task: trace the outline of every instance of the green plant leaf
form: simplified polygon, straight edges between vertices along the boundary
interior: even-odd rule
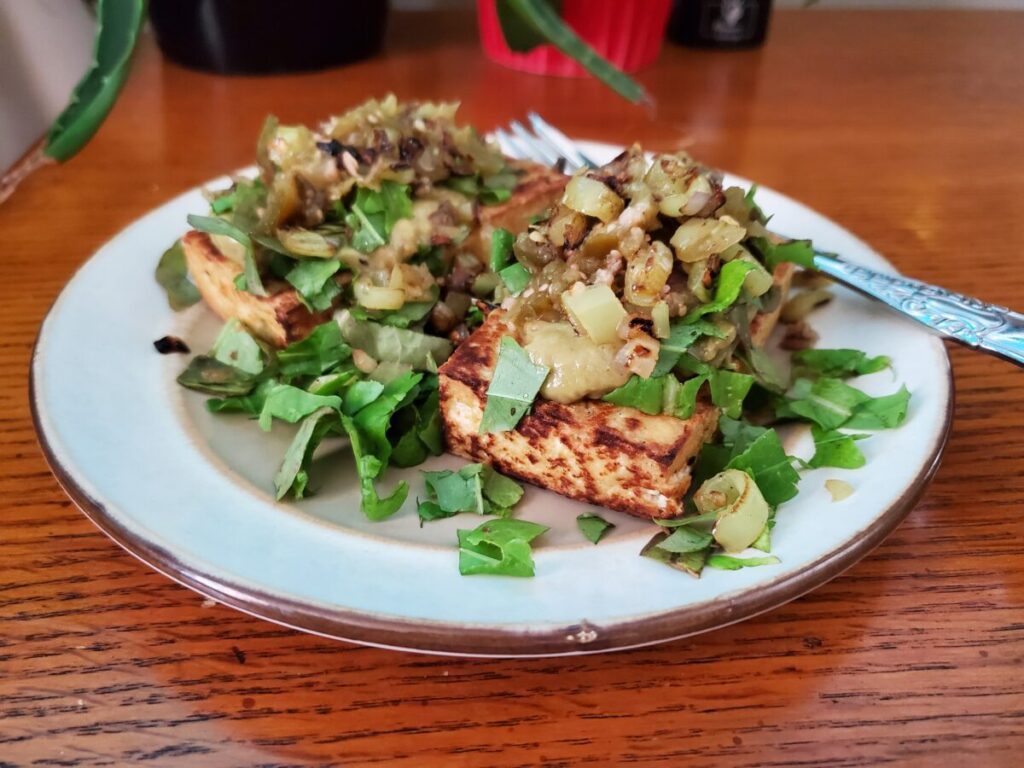
[[[236,277],[236,286],[254,295],[263,296],[268,295],[263,285],[255,259],[252,240],[249,235],[227,220],[222,218],[189,214],[187,218],[188,224],[195,229],[210,234],[217,234],[231,238],[243,246],[244,250],[243,272]]]
[[[479,429],[479,433],[504,432],[514,428],[530,408],[549,372],[549,367],[534,365],[527,354],[511,336],[503,336],[500,341],[498,357],[494,373],[486,394],[485,408]]]
[[[55,121],[47,135],[43,150],[46,155],[62,163],[76,154],[94,135],[111,109],[128,74],[130,61],[145,16],[146,6],[145,0],[99,0],[97,7],[97,32],[92,65],[73,91],[70,103]]]
[[[650,97],[642,86],[602,57],[567,25],[549,0],[496,0],[499,16],[504,34],[508,33],[506,22],[515,17],[518,21],[512,25],[513,41],[506,40],[513,50],[524,51],[543,43],[550,43],[584,67],[592,74],[621,96],[634,103],[651,103]]]

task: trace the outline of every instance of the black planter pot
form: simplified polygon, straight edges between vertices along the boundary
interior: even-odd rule
[[[150,17],[160,48],[168,58],[187,67],[219,73],[240,74],[261,74],[316,70],[365,59],[380,51],[389,7],[386,0],[216,0],[149,0]]]

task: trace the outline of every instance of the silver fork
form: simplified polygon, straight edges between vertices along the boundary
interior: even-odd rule
[[[903,315],[921,323],[942,336],[969,347],[1002,358],[1024,368],[1024,315],[1003,307],[903,276],[886,274],[846,261],[838,255],[815,250],[814,267],[837,282],[883,303]],[[507,129],[499,129],[494,132],[506,153],[513,157],[549,164],[559,164],[569,171],[598,167],[567,136],[532,111],[528,116],[530,130],[518,121],[512,121]]]

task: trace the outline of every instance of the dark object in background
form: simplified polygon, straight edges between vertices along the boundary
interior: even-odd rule
[[[367,58],[378,52],[382,43],[388,7],[386,0],[205,0],[149,0],[150,16],[159,46],[168,58],[187,67],[226,74],[263,74],[322,69]]]
[[[667,32],[668,38],[674,42],[693,47],[712,48],[743,48],[759,46],[764,42],[771,10],[772,0],[675,0]]]

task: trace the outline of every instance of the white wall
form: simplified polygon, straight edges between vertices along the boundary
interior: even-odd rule
[[[0,174],[14,163],[47,129],[66,104],[73,88],[90,64],[95,22],[82,0],[0,0],[0,143]]]

